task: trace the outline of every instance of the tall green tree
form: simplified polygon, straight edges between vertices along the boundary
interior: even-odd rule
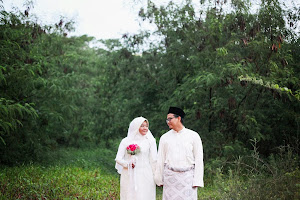
[[[1,61],[0,86],[1,90],[0,103],[0,113],[1,119],[0,123],[1,153],[1,163],[9,164],[43,158],[46,151],[55,149],[61,146],[69,146],[78,147],[93,144],[96,136],[92,131],[95,119],[91,114],[94,108],[96,87],[95,82],[101,78],[102,67],[105,63],[103,58],[98,55],[97,50],[89,47],[89,42],[95,39],[87,36],[75,37],[66,37],[73,28],[73,23],[62,18],[58,23],[53,25],[41,26],[31,20],[28,8],[24,14],[19,11],[9,13],[1,9],[0,39],[1,43]]]
[[[299,11],[292,8],[283,8],[279,1],[278,0],[262,1],[258,11],[250,14],[251,6],[247,1],[215,1],[213,6],[204,7],[195,9],[190,0],[180,6],[170,1],[169,5],[157,7],[153,2],[148,1],[147,8],[142,8],[139,14],[142,19],[154,23],[157,28],[156,35],[162,39],[156,47],[148,50],[153,53],[148,65],[155,74],[157,81],[156,89],[160,94],[157,115],[161,115],[171,105],[182,106],[187,112],[187,126],[199,132],[203,139],[207,154],[211,157],[225,156],[229,158],[249,153],[252,148],[250,140],[255,139],[259,140],[259,149],[264,156],[274,152],[275,147],[288,144],[294,147],[295,151],[299,152],[299,96],[298,55],[294,52],[298,49],[299,40],[295,20],[299,18]],[[223,10],[223,5],[231,2],[231,10]]]

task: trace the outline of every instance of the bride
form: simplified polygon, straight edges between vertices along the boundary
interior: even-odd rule
[[[116,157],[116,168],[119,174],[121,174],[120,183],[120,200],[156,200],[156,185],[154,181],[154,176],[157,152],[157,148],[155,139],[148,128],[149,124],[148,120],[143,117],[137,117],[130,123],[127,136],[120,143]]]

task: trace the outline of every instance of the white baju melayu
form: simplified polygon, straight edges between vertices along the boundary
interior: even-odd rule
[[[121,175],[120,182],[120,200],[156,200],[156,186],[154,180],[154,175],[156,163],[157,152],[157,148],[155,139],[149,129],[147,135],[141,135],[139,132],[139,128],[144,121],[149,121],[142,117],[138,117],[133,120],[130,124],[127,137],[122,140],[119,146],[118,151],[116,157],[116,168]],[[140,148],[140,152],[134,156],[127,154],[126,147],[131,144],[137,144]],[[132,169],[131,165],[133,156],[136,161],[135,162],[135,167]]]
[[[158,186],[163,185],[163,200],[180,199],[187,199],[192,200],[197,199],[197,187],[192,186],[204,187],[203,177],[204,173],[203,155],[203,151],[202,142],[199,134],[191,130],[184,127],[181,131],[177,132],[172,129],[163,135],[160,139],[158,153],[156,170],[155,177],[155,181]]]

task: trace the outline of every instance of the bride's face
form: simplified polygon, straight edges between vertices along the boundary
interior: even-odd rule
[[[139,131],[141,135],[146,135],[148,131],[148,124],[145,120],[140,127],[139,130]]]

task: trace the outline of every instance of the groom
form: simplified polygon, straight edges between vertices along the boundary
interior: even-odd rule
[[[179,199],[188,199],[197,200],[197,187],[204,187],[203,177],[204,171],[202,142],[198,133],[184,127],[183,123],[183,119],[185,115],[184,111],[182,109],[175,107],[170,107],[167,116],[166,122],[171,130],[161,136],[159,144],[156,172],[155,175],[155,181],[158,186],[163,186],[163,200],[168,199],[168,200]]]

